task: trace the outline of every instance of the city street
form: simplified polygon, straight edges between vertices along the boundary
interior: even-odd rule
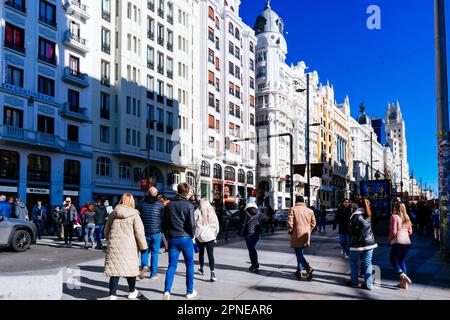
[[[408,300],[415,299],[450,300],[450,267],[439,262],[438,248],[426,237],[413,236],[413,245],[407,261],[413,283],[407,291],[396,289],[397,275],[392,271],[388,260],[389,248],[384,239],[378,237],[379,248],[375,250],[374,260],[375,270],[381,274],[381,284],[377,277],[376,288],[372,291],[349,288],[344,285],[348,270],[346,260],[340,256],[340,249],[337,239],[337,235],[328,225],[328,232],[314,235],[312,246],[306,253],[310,263],[315,269],[313,281],[297,280],[293,275],[295,269],[296,259],[289,245],[289,239],[284,230],[279,230],[274,234],[265,234],[260,241],[258,249],[261,268],[258,274],[248,273],[249,262],[248,254],[243,241],[235,237],[227,243],[220,241],[215,250],[217,283],[209,282],[209,270],[206,266],[204,276],[197,274],[198,260],[196,256],[195,287],[199,294],[196,299],[210,299],[214,300],[227,299],[245,300],[352,299]],[[53,269],[56,274],[58,269],[65,266],[79,271],[79,279],[65,278],[62,300],[82,299],[99,300],[107,299],[108,293],[108,278],[103,275],[103,253],[78,248],[68,249],[54,247],[53,241],[45,239],[25,254],[0,253],[0,277],[8,275],[14,268],[14,264],[22,266],[19,270],[23,272],[26,266],[37,276],[45,269]],[[167,264],[167,254],[160,253],[159,279],[155,280],[145,279],[137,282],[137,287],[145,295],[140,299],[158,300],[162,298],[165,272]],[[184,265],[181,260],[174,284],[172,300],[184,299],[185,289]],[[121,279],[118,295],[120,299],[126,299],[127,291],[126,281]],[[80,279],[81,287],[76,283]]]

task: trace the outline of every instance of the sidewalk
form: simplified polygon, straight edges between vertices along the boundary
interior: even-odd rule
[[[375,250],[374,264],[381,268],[377,271],[381,276],[381,282],[371,291],[346,287],[343,282],[350,276],[346,275],[348,270],[347,261],[341,257],[337,234],[328,226],[328,233],[314,234],[311,248],[306,250],[307,258],[315,270],[313,282],[298,280],[293,276],[296,266],[296,259],[293,251],[289,246],[289,237],[284,229],[269,235],[264,234],[258,245],[260,271],[256,274],[248,273],[249,259],[245,244],[241,239],[234,239],[226,243],[221,241],[215,249],[216,273],[218,280],[215,284],[209,281],[209,269],[206,265],[204,277],[198,274],[198,257],[196,257],[195,289],[199,292],[197,299],[228,300],[284,300],[315,299],[322,300],[361,299],[410,300],[423,299],[450,300],[450,265],[444,265],[439,262],[439,254],[437,246],[433,245],[428,237],[413,237],[413,245],[407,263],[410,269],[409,274],[413,281],[409,290],[400,290],[395,287],[399,280],[389,263],[389,247],[386,239],[378,238],[379,248]],[[108,295],[108,278],[103,275],[103,259],[77,265],[81,273],[81,289],[70,289],[65,285],[62,300],[78,299],[106,299]],[[145,295],[141,299],[158,300],[162,299],[168,254],[160,254],[159,278],[155,280],[146,279],[137,281],[137,288]],[[173,287],[172,300],[184,299],[185,289],[184,264],[181,260]],[[120,298],[127,298],[127,287],[125,279],[121,279],[118,293]]]

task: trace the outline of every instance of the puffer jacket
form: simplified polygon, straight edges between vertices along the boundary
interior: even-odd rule
[[[194,238],[195,236],[195,221],[194,206],[189,202],[187,198],[177,195],[165,208],[163,220],[163,231],[168,239],[173,238],[187,237]]]
[[[139,203],[138,208],[144,227],[146,235],[153,235],[160,234],[161,230],[162,220],[164,212],[164,207],[163,203],[156,198],[152,196],[146,196],[144,200]]]
[[[105,259],[105,269],[104,274],[109,277],[136,277],[139,273],[139,267],[140,263],[139,250],[146,250],[148,248],[145,236],[144,227],[137,210],[123,205],[117,205],[111,214],[105,227],[105,234],[107,241],[107,249]]]
[[[376,248],[377,246],[374,235],[372,229],[371,217],[366,217],[364,209],[360,208],[354,212],[350,218],[349,230],[351,238],[350,251],[364,251]]]
[[[17,219],[25,220],[29,220],[29,217],[28,210],[25,204],[21,202],[22,203],[16,204],[15,209],[15,215]]]

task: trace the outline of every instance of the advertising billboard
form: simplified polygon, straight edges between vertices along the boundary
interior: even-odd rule
[[[361,181],[360,184],[361,192],[360,190],[361,195],[370,201],[373,216],[377,218],[389,217],[391,212],[391,184],[390,180],[377,180],[375,181]]]

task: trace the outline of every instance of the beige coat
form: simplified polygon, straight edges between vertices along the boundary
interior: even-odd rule
[[[134,277],[138,275],[140,262],[139,251],[147,249],[147,244],[145,236],[144,227],[138,211],[129,207],[121,205],[117,205],[109,217],[105,229],[105,234],[107,241],[107,248],[105,260],[105,275],[110,277],[114,276],[125,277]]]
[[[314,228],[316,224],[314,213],[311,209],[307,208],[305,204],[300,203],[296,203],[295,207],[291,208],[289,211],[287,221],[287,226],[289,234],[291,234],[291,248],[299,248],[311,245],[310,244],[311,232]]]

